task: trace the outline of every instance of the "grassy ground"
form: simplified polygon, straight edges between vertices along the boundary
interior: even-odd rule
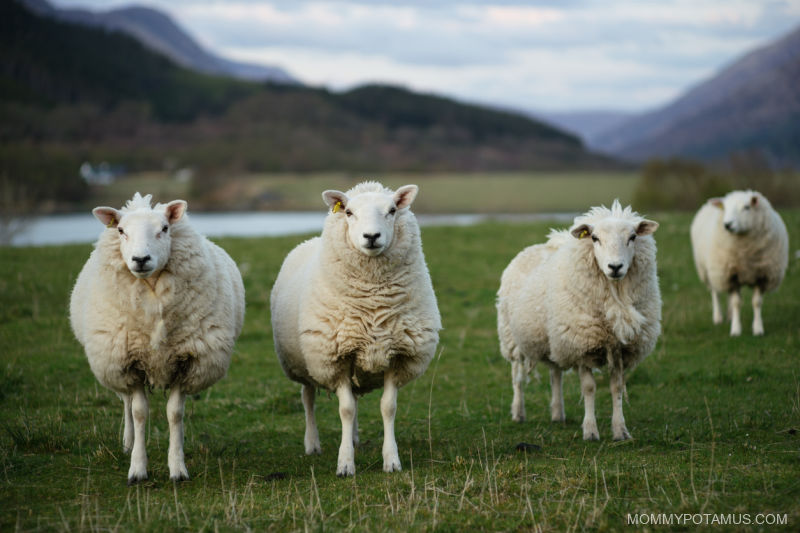
[[[499,173],[458,174],[436,173],[379,175],[381,182],[393,189],[408,183],[418,183],[423,191],[415,203],[415,211],[421,213],[455,213],[472,212],[491,213],[578,212],[587,206],[602,203],[609,205],[616,196],[623,202],[630,203],[638,178],[635,172],[559,172],[515,173]],[[129,198],[137,191],[153,193],[155,198],[169,200],[180,197],[189,200],[194,208],[238,210],[319,210],[322,206],[319,192],[331,188],[346,190],[364,179],[375,179],[379,176],[331,173],[297,174],[258,174],[242,176],[223,185],[209,197],[204,197],[205,190],[193,189],[190,183],[180,183],[167,178],[164,173],[148,173],[126,177],[107,187],[94,187],[89,209],[97,205],[117,205],[121,198]]]
[[[0,250],[0,530],[341,530],[617,530],[625,528],[627,513],[747,513],[753,530],[759,513],[778,513],[787,531],[800,529],[800,265],[795,241],[788,276],[777,295],[767,295],[764,307],[766,337],[754,339],[749,331],[750,309],[744,311],[745,334],[736,340],[727,336],[727,326],[712,327],[710,299],[692,270],[686,215],[653,215],[662,224],[658,232],[660,281],[664,298],[663,336],[653,354],[629,377],[626,419],[634,440],[616,444],[610,438],[610,402],[606,376],[598,377],[597,411],[602,440],[588,443],[581,439],[581,405],[576,374],[565,376],[566,424],[549,423],[547,378],[529,384],[526,397],[529,421],[517,425],[510,420],[510,365],[500,357],[495,331],[494,297],[502,269],[522,246],[542,240],[550,224],[487,224],[474,227],[424,229],[423,239],[444,322],[439,355],[424,376],[399,391],[397,437],[404,471],[390,475],[382,473],[382,429],[376,392],[363,398],[359,411],[362,444],[356,455],[357,477],[342,480],[334,476],[340,429],[335,398],[320,397],[317,411],[324,454],[310,458],[303,455],[303,417],[298,386],[284,378],[273,352],[267,298],[282,259],[301,237],[221,241],[243,268],[248,300],[246,324],[227,378],[187,404],[186,454],[191,481],[174,486],[168,481],[166,401],[162,392],[152,394],[147,446],[151,481],[132,487],[125,486],[128,458],[121,451],[121,401],[96,383],[66,321],[69,290],[91,247],[79,246]],[[800,210],[784,213],[791,236],[800,235]],[[521,441],[541,447],[526,454],[515,450]]]

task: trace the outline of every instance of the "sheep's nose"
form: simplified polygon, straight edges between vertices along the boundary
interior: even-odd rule
[[[726,230],[731,231],[733,230],[733,225],[731,221],[723,223]]]
[[[623,265],[622,263],[618,263],[616,264],[608,264],[609,269],[611,269],[613,273],[614,274],[618,274]]]
[[[141,268],[151,259],[151,255],[147,255],[143,257],[132,256],[131,260],[138,264],[139,268]]]
[[[374,234],[363,233],[363,237],[366,239],[372,244],[381,236],[381,233],[372,233]]]

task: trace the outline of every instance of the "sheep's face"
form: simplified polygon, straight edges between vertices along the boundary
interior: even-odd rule
[[[407,185],[398,189],[395,193],[377,192],[365,192],[349,198],[346,194],[339,191],[328,190],[323,193],[323,199],[331,209],[332,215],[345,217],[347,228],[348,241],[353,248],[366,255],[372,257],[380,255],[391,246],[394,236],[396,218],[400,211],[409,207],[415,198],[418,191],[417,185]]]
[[[92,213],[109,228],[115,228],[118,234],[121,255],[131,273],[138,278],[146,278],[159,271],[167,264],[171,249],[171,226],[183,217],[187,204],[182,200],[176,200],[164,206],[159,206],[155,209],[141,208],[128,212],[106,207],[95,208]]]
[[[571,230],[571,234],[578,239],[591,239],[596,264],[608,279],[618,281],[623,279],[628,272],[636,252],[636,241],[638,237],[652,234],[658,228],[658,223],[650,220],[643,220],[637,224],[630,220],[615,218],[607,218],[599,221],[593,225],[582,224]]]
[[[723,226],[729,232],[736,235],[744,234],[751,230],[755,223],[763,202],[760,201],[758,193],[742,191],[734,191],[721,198],[714,198],[709,201],[711,204],[723,210]]]

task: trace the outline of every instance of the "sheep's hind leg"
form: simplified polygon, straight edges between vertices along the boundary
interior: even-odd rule
[[[752,303],[754,315],[752,328],[753,332],[753,335],[759,336],[764,335],[764,328],[762,318],[762,306],[763,298],[761,290],[757,285],[753,288]]]
[[[315,417],[315,398],[316,388],[310,385],[303,385],[301,393],[302,402],[304,407],[306,424],[304,440],[305,452],[308,455],[322,453],[318,430]]]
[[[632,438],[626,427],[623,411],[624,374],[620,362],[612,368],[610,378],[610,388],[612,399],[612,434],[615,441],[627,440]]]
[[[123,419],[124,423],[123,436],[123,451],[126,453],[130,453],[133,447],[134,441],[134,425],[131,404],[132,402],[131,395],[125,393],[119,394],[119,395],[123,402]]]
[[[595,414],[595,400],[596,384],[591,369],[585,366],[580,366],[579,371],[581,386],[585,409],[585,414],[582,426],[583,430],[583,440],[599,440],[599,434]]]
[[[523,362],[517,359],[512,362],[512,379],[513,397],[511,407],[512,420],[516,422],[523,422],[526,417],[524,399],[524,388],[527,377],[524,368]]]
[[[355,397],[355,409],[354,413],[353,434],[353,441],[354,447],[358,447],[360,443],[359,439],[358,418],[358,397]]]
[[[712,318],[713,324],[717,325],[723,323],[723,318],[719,301],[719,297],[717,292],[713,289],[711,289],[712,303]]]
[[[384,429],[383,456],[384,461],[383,468],[384,472],[402,471],[395,435],[394,425],[396,412],[398,390],[392,372],[386,372],[384,378],[384,388],[380,403],[380,407],[383,420]]]
[[[336,393],[339,400],[339,412],[342,425],[342,437],[339,451],[337,467],[337,476],[341,477],[355,475],[353,432],[356,405],[356,401],[349,382],[345,382],[337,388]]]
[[[741,297],[738,289],[731,292],[730,291],[728,303],[731,320],[730,336],[740,336],[742,328],[741,323],[740,306],[741,308]]]
[[[168,457],[168,463],[170,474],[170,480],[177,482],[184,481],[189,479],[188,471],[185,465],[184,450],[184,425],[183,421],[185,409],[185,403],[186,395],[177,387],[170,390],[169,398],[167,404],[167,416],[169,425],[170,433]]]
[[[131,485],[147,479],[147,458],[145,446],[146,432],[146,426],[148,414],[148,402],[143,385],[139,385],[131,394],[131,409],[134,431],[134,437],[131,455],[131,462],[128,474],[128,484]]]
[[[562,383],[562,369],[555,367],[550,367],[551,404],[550,402],[551,416],[551,421],[556,422],[565,422],[565,414]]]

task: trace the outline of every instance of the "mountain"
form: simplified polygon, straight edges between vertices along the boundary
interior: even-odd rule
[[[758,152],[775,166],[800,167],[800,27],[773,43],[750,52],[734,62],[710,79],[696,86],[671,103],[654,111],[642,114],[616,128],[612,128],[601,135],[597,146],[605,152],[634,160],[643,160],[648,158],[678,156],[710,161],[723,160],[736,152]]]
[[[631,112],[599,110],[584,110],[586,111],[561,112],[535,111],[527,114],[534,118],[553,125],[563,130],[579,136],[589,148],[596,148],[600,143],[600,138],[604,132],[617,127],[633,118],[637,115]]]
[[[183,67],[207,74],[224,75],[244,80],[257,81],[268,81],[278,83],[299,83],[282,68],[233,61],[215,55],[201,47],[194,39],[163,12],[148,7],[134,6],[100,12],[91,11],[83,9],[63,9],[54,7],[45,0],[22,0],[24,4],[33,12],[60,20],[124,33],[133,37],[152,50],[164,55]]]
[[[19,188],[28,198],[61,201],[82,196],[78,169],[83,162],[103,162],[131,171],[187,167],[196,170],[192,185],[204,194],[226,187],[230,177],[249,173],[330,171],[375,174],[391,172],[617,169],[623,166],[612,158],[588,152],[577,137],[522,115],[459,102],[446,97],[419,93],[400,87],[368,85],[342,93],[290,84],[258,83],[199,73],[181,66],[123,33],[35,14],[14,1],[0,2],[0,183]]]

